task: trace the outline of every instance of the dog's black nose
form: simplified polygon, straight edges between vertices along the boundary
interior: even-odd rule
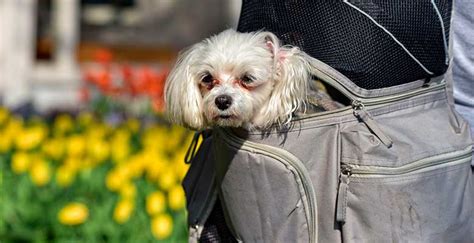
[[[226,95],[221,95],[217,97],[216,96],[215,103],[219,110],[227,110],[225,109],[229,108],[232,103],[232,98],[230,96]]]

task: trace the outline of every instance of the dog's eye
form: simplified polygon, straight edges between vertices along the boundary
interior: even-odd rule
[[[243,83],[248,84],[252,83],[254,80],[252,76],[248,75],[244,75],[241,79]]]
[[[214,78],[208,73],[206,73],[201,80],[202,83],[207,84],[211,84],[213,82]]]

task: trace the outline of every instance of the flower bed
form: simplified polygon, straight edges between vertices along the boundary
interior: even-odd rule
[[[131,117],[113,126],[89,113],[82,113],[75,115],[61,114],[51,119],[34,117],[24,120],[11,114],[7,109],[0,108],[0,203],[2,207],[0,225],[0,239],[4,242],[146,242],[155,241],[178,242],[186,241],[187,231],[186,227],[185,198],[180,183],[189,166],[183,162],[184,155],[192,137],[190,132],[180,127],[157,123],[144,127],[141,122]]]

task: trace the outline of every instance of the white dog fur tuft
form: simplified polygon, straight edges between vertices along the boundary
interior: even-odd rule
[[[202,98],[198,88],[196,77],[191,73],[190,64],[196,62],[201,54],[202,44],[199,43],[181,53],[178,57],[177,62],[167,78],[165,85],[165,101],[167,114],[171,122],[178,124],[187,126],[195,129],[199,129],[205,126],[204,124],[202,110]]]

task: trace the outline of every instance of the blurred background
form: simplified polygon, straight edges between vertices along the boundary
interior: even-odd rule
[[[187,236],[184,192],[180,184],[188,168],[183,159],[194,134],[190,131],[167,123],[163,116],[163,85],[169,70],[179,50],[204,38],[237,25],[241,2],[235,0],[0,0],[0,242],[187,242]]]

